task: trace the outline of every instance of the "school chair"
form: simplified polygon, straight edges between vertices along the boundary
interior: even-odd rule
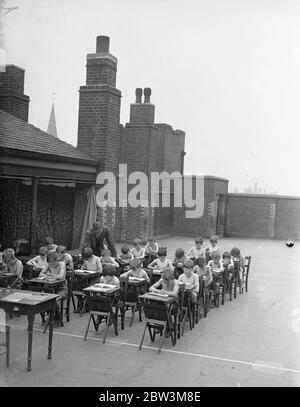
[[[144,303],[143,306],[144,313],[146,318],[146,322],[143,333],[139,348],[141,350],[147,328],[148,328],[150,338],[152,343],[153,341],[154,343],[156,334],[158,331],[161,337],[158,349],[158,354],[160,354],[164,338],[165,338],[167,328],[169,328],[172,342],[173,346],[175,345],[175,334],[176,336],[175,324],[172,323],[170,313],[168,308],[165,304],[161,304],[153,302],[148,303]]]
[[[124,324],[126,312],[131,309],[132,314],[129,327],[132,327],[136,310],[139,314],[139,321],[142,322],[142,311],[140,302],[139,302],[137,293],[134,286],[129,284],[129,276],[120,278],[120,282],[121,290],[120,289],[118,308],[120,309],[121,317],[121,329],[124,329]]]
[[[91,320],[92,320],[95,330],[98,331],[99,326],[102,321],[105,321],[106,325],[103,340],[103,344],[105,343],[108,330],[109,326],[113,324],[115,331],[115,335],[118,335],[117,325],[117,321],[115,315],[113,311],[112,302],[112,298],[102,295],[86,295],[85,300],[86,304],[90,309],[90,313],[88,323],[84,337],[84,341],[86,341],[89,330]],[[97,319],[94,318],[97,317]]]
[[[243,293],[245,288],[246,293],[247,291],[248,293],[248,280],[250,267],[251,261],[251,256],[245,256],[245,261],[244,268],[242,276],[242,285],[241,292]]]

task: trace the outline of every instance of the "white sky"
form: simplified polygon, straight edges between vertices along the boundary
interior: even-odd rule
[[[78,88],[85,83],[86,54],[95,52],[97,34],[110,36],[110,52],[118,58],[117,88],[122,91],[121,120],[123,124],[129,121],[129,104],[135,101],[135,87],[152,87],[151,101],[156,105],[156,122],[170,123],[174,128],[186,131],[186,153],[185,169],[228,178],[230,191],[237,187],[242,191],[256,182],[268,192],[291,195],[300,195],[300,155],[299,138],[300,84],[299,80],[300,62],[300,9],[299,0],[87,0],[6,0],[6,6],[20,6],[5,17],[6,62],[26,68],[25,92],[31,98],[29,122],[46,131],[51,108],[52,92],[55,91],[55,110],[59,137],[75,146],[77,141]]]

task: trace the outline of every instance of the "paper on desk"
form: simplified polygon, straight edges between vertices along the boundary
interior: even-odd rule
[[[98,283],[93,286],[90,287],[102,288],[109,289],[113,289],[117,287],[114,285],[102,283]]]
[[[129,281],[144,281],[145,279],[146,278],[133,277],[129,277]]]
[[[147,294],[152,295],[166,298],[167,297],[169,296],[166,294],[161,293],[151,292],[150,294],[150,292]]]
[[[4,300],[18,302],[24,299],[27,299],[33,295],[30,293],[23,293],[15,292],[17,293],[13,293],[7,296],[2,298],[2,300]]]
[[[82,269],[79,269],[75,270],[75,273],[88,273],[93,274],[97,271],[86,270]]]

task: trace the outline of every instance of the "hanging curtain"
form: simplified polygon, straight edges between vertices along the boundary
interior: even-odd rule
[[[85,236],[86,232],[92,228],[94,222],[96,222],[97,214],[96,193],[95,189],[92,185],[88,191],[87,196],[87,203],[84,220],[83,223],[81,232],[80,239],[79,247],[81,247],[83,243]]]

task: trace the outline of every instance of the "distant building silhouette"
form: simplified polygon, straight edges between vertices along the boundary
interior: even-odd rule
[[[54,103],[52,103],[52,106],[49,121],[48,125],[47,132],[55,137],[57,137],[57,132],[56,123],[54,107]]]

